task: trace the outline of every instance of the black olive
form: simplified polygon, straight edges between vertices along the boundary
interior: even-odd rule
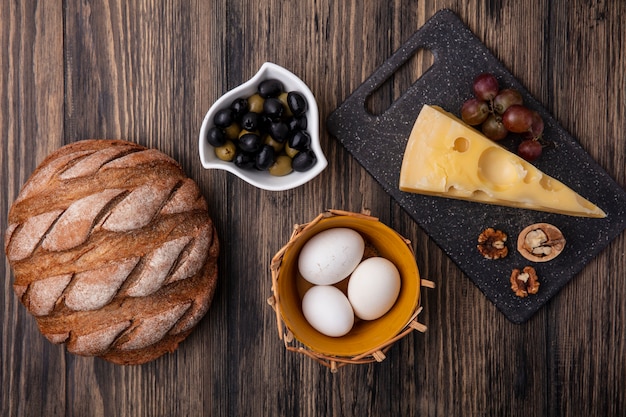
[[[299,93],[294,91],[288,93],[287,98],[287,102],[290,109],[294,116],[299,116],[304,114],[307,110],[307,100]]]
[[[289,129],[293,131],[298,129],[302,130],[306,130],[307,128],[307,119],[304,115],[299,117],[291,117],[287,119],[287,123],[289,127]]]
[[[276,120],[280,118],[284,112],[284,108],[282,103],[279,99],[275,98],[269,98],[264,101],[263,109],[265,114],[268,118],[272,120]]]
[[[255,165],[255,159],[254,155],[248,153],[242,152],[237,152],[234,158],[234,162],[237,167],[244,169],[250,169],[254,167]]]
[[[306,131],[298,130],[290,137],[288,144],[290,148],[300,151],[307,150],[310,145],[311,139],[309,135]]]
[[[271,121],[265,114],[260,114],[259,117],[258,130],[263,134],[265,134],[269,132],[270,125]]]
[[[269,126],[269,132],[274,139],[279,142],[284,142],[289,136],[290,130],[287,124],[281,121],[271,122]]]
[[[274,162],[274,149],[269,145],[264,145],[258,153],[256,154],[255,163],[256,168],[260,170],[267,170]]]
[[[256,134],[252,133],[245,133],[239,137],[239,145],[240,149],[246,152],[255,152],[259,150],[262,144],[262,141],[260,136]]]
[[[247,99],[243,98],[238,98],[233,101],[230,107],[230,108],[233,112],[234,116],[236,120],[240,120],[243,115],[248,112],[248,103]]]
[[[273,79],[269,79],[261,82],[258,87],[258,92],[260,96],[264,98],[275,97],[279,96],[284,90],[283,85],[279,80]]]
[[[215,147],[221,146],[225,144],[227,139],[226,135],[223,130],[217,127],[211,127],[207,133],[207,140],[209,144]]]
[[[260,116],[258,113],[252,112],[246,112],[242,117],[240,122],[243,129],[250,131],[257,130],[259,128]]]
[[[316,158],[315,154],[311,151],[304,152],[300,152],[293,158],[292,163],[292,167],[294,171],[303,172],[309,170],[316,162]]]
[[[233,111],[229,108],[225,108],[218,111],[214,116],[214,124],[219,127],[226,128],[232,124],[235,120]]]

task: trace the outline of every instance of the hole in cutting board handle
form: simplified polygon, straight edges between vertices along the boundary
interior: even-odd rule
[[[434,62],[434,54],[429,50],[424,48],[420,48],[395,71],[377,88],[366,98],[365,103],[366,110],[373,115],[380,115],[386,112],[392,104],[402,96],[408,88],[420,79],[432,66]]]

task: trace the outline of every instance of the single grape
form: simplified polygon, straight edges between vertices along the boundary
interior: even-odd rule
[[[536,160],[542,153],[542,145],[537,140],[531,139],[524,139],[518,147],[518,153],[521,157],[530,162]]]
[[[481,127],[483,134],[490,139],[496,141],[503,139],[508,135],[508,131],[505,127],[500,118],[492,114],[490,114],[484,122]]]
[[[503,114],[510,106],[515,105],[523,105],[523,99],[520,93],[516,90],[508,88],[508,89],[501,90],[493,100],[493,108],[495,112],[499,114]]]
[[[541,117],[538,112],[532,111],[533,115],[531,127],[528,131],[523,134],[526,139],[536,139],[540,138],[543,132],[544,128],[544,123]]]
[[[502,116],[502,121],[507,130],[516,133],[523,133],[529,131],[532,125],[533,119],[533,114],[531,110],[521,105],[511,105]]]
[[[463,121],[468,124],[474,126],[478,125],[484,122],[489,114],[489,108],[488,104],[484,101],[479,100],[475,98],[471,98],[465,102],[462,106],[461,111],[461,116]]]
[[[473,84],[473,88],[474,94],[477,99],[488,102],[494,99],[497,95],[499,91],[499,87],[498,82],[494,75],[489,73],[482,73],[475,78]]]

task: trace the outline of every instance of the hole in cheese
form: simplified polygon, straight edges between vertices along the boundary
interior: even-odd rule
[[[454,186],[449,186],[446,191],[446,194],[450,196],[455,197],[460,196],[467,195],[467,192],[463,193],[462,191],[458,189]]]
[[[454,144],[453,150],[454,150],[461,153],[465,152],[469,150],[470,144],[469,140],[467,138],[461,137],[457,137],[459,138],[455,139]]]
[[[482,190],[476,190],[472,193],[472,197],[479,201],[487,201],[491,200],[491,197],[489,195],[489,194]]]
[[[539,182],[540,180],[543,176],[541,172],[534,168],[531,164],[527,163],[525,161],[521,163],[521,167],[524,169],[525,173],[524,180],[523,178],[524,183],[529,184]]]
[[[539,182],[542,188],[543,188],[548,191],[559,191],[563,189],[563,185],[556,182],[551,178],[547,176],[543,176]]]
[[[508,152],[497,147],[490,147],[483,152],[480,157],[478,163],[478,176],[483,181],[491,184],[497,188],[506,188],[518,183],[525,175],[525,170],[517,161],[510,158]]]

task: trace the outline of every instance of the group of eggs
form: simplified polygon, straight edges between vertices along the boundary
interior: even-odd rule
[[[356,318],[363,320],[374,320],[380,318],[392,308],[398,297],[401,285],[400,273],[394,264],[386,258],[374,256],[363,260],[365,249],[365,241],[357,231],[349,228],[337,227],[320,232],[306,242],[301,251],[298,260],[298,268],[302,278],[314,285],[304,293],[302,301],[302,311],[307,322],[317,331],[327,336],[338,337],[346,335],[352,328]],[[335,285],[348,278],[347,295]]]

